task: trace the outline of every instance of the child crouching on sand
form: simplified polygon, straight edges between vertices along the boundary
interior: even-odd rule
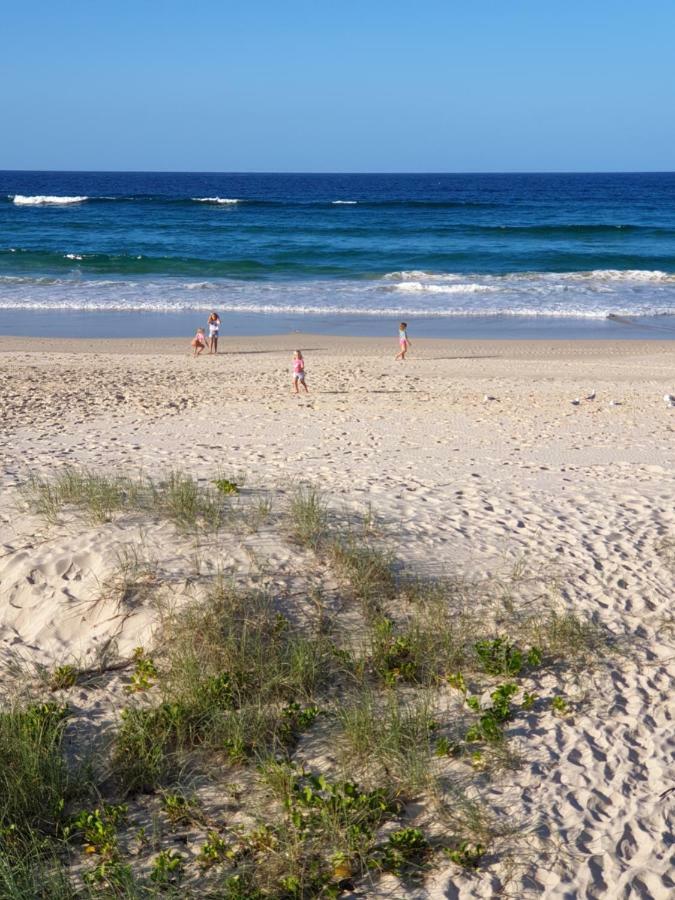
[[[401,322],[399,325],[399,353],[395,356],[395,360],[404,360],[408,349],[411,345],[411,341],[408,339],[407,332],[407,323]]]
[[[305,365],[301,350],[295,350],[293,356],[293,371],[292,382],[295,395],[299,394],[299,384],[302,384],[306,393],[309,393],[305,379]]]
[[[193,356],[197,356],[201,354],[207,345],[205,332],[203,328],[198,328],[194,337],[190,345],[194,348]]]

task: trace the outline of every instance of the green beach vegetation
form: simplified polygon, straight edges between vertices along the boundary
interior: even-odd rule
[[[560,716],[561,727],[574,727],[574,703],[565,696],[566,676],[600,665],[613,646],[603,627],[560,606],[552,589],[532,598],[532,586],[520,572],[509,579],[422,578],[406,571],[370,514],[361,518],[339,514],[315,486],[298,486],[274,510],[270,498],[209,484],[177,471],[158,481],[67,469],[48,479],[33,477],[23,490],[30,507],[52,525],[71,513],[97,525],[127,517],[169,520],[186,540],[225,528],[269,528],[302,559],[307,589],[288,594],[261,581],[244,586],[217,571],[200,580],[201,593],[163,606],[156,594],[166,576],[140,552],[123,555],[106,589],[127,603],[158,602],[159,627],[154,642],[110,666],[124,681],[122,709],[106,740],[90,755],[68,695],[82,688],[80,668],[64,662],[42,682],[52,699],[35,696],[0,711],[0,898],[195,897],[285,900],[339,896],[386,875],[415,884],[437,865],[455,865],[458,877],[499,863],[519,841],[518,828],[490,808],[483,789],[518,762],[510,744],[514,727],[524,736],[546,717]]]

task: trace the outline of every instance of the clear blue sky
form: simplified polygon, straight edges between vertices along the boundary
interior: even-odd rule
[[[306,0],[44,0],[4,1],[0,21],[0,168],[185,170],[192,171],[467,171],[675,170],[675,3],[671,0]]]

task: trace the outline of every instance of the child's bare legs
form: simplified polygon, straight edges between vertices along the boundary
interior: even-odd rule
[[[399,352],[395,357],[395,361],[401,359],[399,360],[404,360],[405,358],[408,347],[407,343],[401,344],[401,348]]]
[[[213,335],[210,340],[210,348],[209,350],[210,354],[217,354],[218,340],[218,335]]]

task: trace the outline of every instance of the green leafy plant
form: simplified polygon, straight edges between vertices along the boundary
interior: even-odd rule
[[[535,703],[538,698],[535,693],[525,692],[521,704],[522,709],[527,710],[531,710],[534,706]]]
[[[239,493],[239,487],[236,483],[225,478],[220,478],[213,481],[213,483],[218,491],[225,495],[230,495]]]
[[[291,701],[282,711],[286,726],[289,732],[289,737],[302,732],[310,728],[320,713],[320,708],[314,705],[303,707],[295,701]]]
[[[115,859],[118,851],[117,834],[117,827],[125,821],[127,812],[127,805],[120,805],[103,804],[90,811],[85,809],[72,818],[66,829],[66,835],[72,834],[81,836],[85,852],[94,853],[108,860]]]
[[[455,848],[445,848],[444,853],[451,861],[464,868],[475,869],[479,866],[480,862],[486,851],[484,846],[479,843],[475,843],[467,841],[463,841]]]
[[[164,850],[159,852],[152,865],[150,875],[150,879],[159,886],[167,886],[178,883],[182,876],[185,863],[184,858],[181,854],[174,850]]]
[[[85,884],[110,893],[109,896],[135,896],[127,892],[133,887],[133,879],[131,866],[114,859],[101,861],[92,869],[84,873],[82,877]]]
[[[393,832],[389,835],[386,843],[376,858],[382,869],[400,876],[406,873],[411,869],[419,869],[431,853],[431,847],[420,828],[407,827]]]
[[[236,855],[235,849],[224,839],[216,832],[209,832],[207,836],[207,840],[202,846],[198,855],[197,860],[198,865],[203,868],[209,868],[225,861],[233,859]]]
[[[162,796],[161,802],[162,808],[170,821],[173,825],[183,824],[187,824],[193,821],[195,817],[196,810],[193,802],[181,794],[164,793]]]
[[[67,689],[75,685],[78,677],[78,671],[76,667],[72,665],[67,664],[57,667],[52,673],[49,682],[50,689],[53,691]]]
[[[152,658],[146,655],[143,647],[137,647],[134,651],[135,666],[131,678],[130,684],[125,687],[125,691],[129,693],[134,693],[149,690],[155,683],[158,673],[154,662]]]
[[[232,709],[234,706],[234,700],[232,688],[232,681],[229,673],[221,673],[223,674],[208,676],[200,681],[196,689],[198,704],[219,709]]]
[[[395,634],[392,620],[385,618],[380,618],[373,623],[373,639],[372,662],[373,668],[386,684],[393,684],[399,680],[412,682],[416,680],[418,670],[417,647],[411,635]]]
[[[227,877],[222,888],[222,894],[223,900],[267,900],[268,895],[264,894],[254,886],[254,876],[250,873],[238,873]]]
[[[502,740],[503,736],[502,725],[511,718],[512,712],[510,699],[518,690],[518,686],[510,682],[497,687],[491,694],[492,703],[490,707],[483,709],[478,722],[467,730],[465,737],[468,742],[484,741],[490,743],[496,743]],[[476,711],[480,711],[480,700],[474,696],[469,696],[466,701],[469,706]]]
[[[467,688],[463,674],[459,672],[457,673],[447,675],[447,681],[450,686],[464,693],[467,693]]]
[[[551,701],[551,706],[555,714],[562,716],[569,714],[570,710],[568,702],[560,695],[555,695]]]
[[[470,758],[471,764],[475,769],[480,770],[484,769],[486,767],[486,763],[485,756],[482,751],[477,750],[470,753]]]

